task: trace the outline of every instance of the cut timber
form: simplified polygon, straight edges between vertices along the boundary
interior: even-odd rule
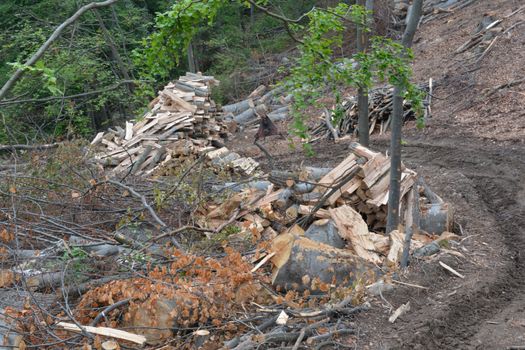
[[[383,156],[384,155],[379,154],[367,162],[362,168],[363,177],[363,182],[364,188],[368,189],[372,187],[379,179],[389,171],[390,167],[390,160]]]
[[[371,159],[380,154],[381,153],[375,152],[367,148],[356,142],[352,142],[349,146],[349,149],[356,155],[360,157],[364,157],[368,159]]]
[[[92,141],[91,144],[93,146],[98,145],[100,143],[104,136],[104,132],[99,132]]]
[[[255,89],[248,97],[250,99],[254,99],[258,98],[266,91],[267,87],[265,85],[261,85]]]
[[[227,113],[232,113],[236,115],[241,113],[249,109],[251,109],[255,107],[255,105],[252,99],[250,97],[249,99],[232,104],[223,106],[222,110]]]
[[[125,135],[124,139],[126,140],[130,140],[133,136],[133,123],[129,122],[126,121]]]
[[[436,203],[434,204],[421,204],[420,209],[421,214],[420,221],[420,228],[425,231],[431,234],[440,234],[446,231],[452,231],[453,221],[453,212],[451,208],[448,203]]]
[[[318,186],[313,190],[316,192],[324,193],[327,189],[335,184],[337,180],[342,177],[347,173],[357,164],[356,160],[357,158],[354,154],[350,154],[347,158],[337,165],[334,169],[324,176],[318,182]]]
[[[394,323],[397,319],[398,318],[410,310],[410,302],[406,302],[408,303],[402,305],[397,309],[395,311],[389,318],[389,322],[392,323]]]
[[[330,212],[326,209],[319,209],[315,212],[314,217],[322,219],[327,219],[331,218]],[[299,214],[304,215],[311,215],[311,213],[314,208],[313,206],[303,205],[299,205]]]
[[[346,205],[333,209],[329,209],[330,214],[336,225],[339,231],[339,235],[343,238],[351,242],[353,248],[357,255],[362,258],[373,263],[379,264],[382,260],[375,251],[375,245],[369,233],[367,225],[360,214],[350,207]]]
[[[338,249],[289,232],[276,237],[272,242],[271,251],[277,254],[271,259],[275,266],[272,278],[273,285],[289,290],[301,291],[310,290],[313,294],[325,293],[332,284],[336,286],[349,286],[357,280],[374,281],[378,270],[373,265],[344,249]]]
[[[176,105],[182,108],[187,111],[194,113],[197,111],[197,106],[194,105],[185,101],[181,98],[171,91],[167,89],[165,89],[162,93],[162,95],[166,96]]]
[[[233,120],[237,123],[242,124],[246,124],[253,120],[256,116],[255,110],[254,108],[250,108],[246,110],[239,114],[234,116]]]
[[[399,262],[403,251],[404,239],[404,234],[397,230],[395,230],[390,233],[390,241],[391,239],[390,249],[387,256],[387,260],[391,263],[395,264],[396,267]]]

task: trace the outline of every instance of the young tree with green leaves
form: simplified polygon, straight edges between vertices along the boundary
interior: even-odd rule
[[[401,149],[403,116],[403,100],[406,93],[412,93],[415,91],[407,90],[405,82],[398,80],[394,85],[392,115],[392,128],[390,148],[391,165],[390,170],[390,178],[386,232],[389,233],[398,228],[400,219],[399,215],[400,197],[401,163]],[[414,0],[411,11],[409,13],[408,23],[402,38],[402,45],[408,50],[412,45],[413,39],[421,17],[422,12],[423,0]],[[421,116],[421,104],[416,104],[414,108],[419,108],[419,113]]]

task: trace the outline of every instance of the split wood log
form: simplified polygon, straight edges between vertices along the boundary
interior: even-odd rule
[[[280,86],[276,88],[271,90],[261,97],[258,101],[258,103],[264,103],[268,104],[275,96],[283,93],[285,89],[284,88],[283,86]]]
[[[275,266],[272,276],[272,284],[286,290],[304,291],[308,290],[315,294],[323,293],[327,287],[331,288],[333,283],[337,286],[349,286],[357,280],[368,281],[374,281],[378,272],[374,265],[343,249],[338,249],[293,233],[289,232],[276,237],[272,242],[271,251],[277,254],[271,259]]]
[[[331,216],[336,224],[339,231],[339,235],[351,243],[353,249],[358,256],[370,262],[377,264],[381,263],[381,259],[375,251],[375,246],[370,236],[367,224],[363,219],[361,215],[349,206],[343,204],[343,206],[329,210]]]

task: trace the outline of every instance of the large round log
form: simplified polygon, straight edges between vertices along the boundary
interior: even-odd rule
[[[314,294],[326,292],[326,288],[333,285],[346,287],[351,286],[356,280],[368,284],[375,280],[379,270],[372,264],[344,249],[338,249],[322,243],[314,241],[303,236],[288,232],[275,238],[272,243],[272,251],[277,254],[271,259],[275,266],[272,277],[273,285],[285,290],[303,291],[308,290]]]
[[[254,108],[250,108],[237,115],[235,115],[233,120],[238,123],[241,124],[246,124],[253,120],[257,117]]]
[[[430,204],[420,204],[420,229],[421,229],[431,234],[440,234],[446,231],[452,232],[453,220],[453,211],[449,203],[434,203]]]
[[[288,112],[279,113],[275,112],[276,113],[272,112],[273,113],[268,114],[268,117],[273,121],[280,121],[284,120],[288,118]]]
[[[229,113],[238,114],[247,110],[247,109],[254,108],[254,103],[252,99],[251,98],[232,104],[223,106],[222,109],[225,113]]]
[[[309,228],[305,231],[304,236],[314,241],[329,245],[330,246],[341,249],[345,247],[346,243],[341,237],[337,228],[333,220],[326,219],[322,219],[316,221],[311,224]]]

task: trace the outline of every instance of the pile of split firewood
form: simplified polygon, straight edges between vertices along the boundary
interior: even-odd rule
[[[355,96],[342,102],[342,107],[344,111],[343,117],[336,120],[331,112],[325,109],[325,114],[317,125],[311,129],[312,138],[311,142],[321,139],[330,138],[334,138],[334,133],[339,136],[350,134],[357,132],[358,118],[358,106],[357,99]],[[376,132],[381,135],[389,129],[391,125],[393,100],[392,102],[393,88],[383,87],[374,89],[369,92],[369,134]],[[430,115],[430,104],[432,85],[432,79],[430,79],[428,84],[420,85],[419,88],[426,93],[426,97],[423,103],[425,107],[425,119]],[[415,119],[415,114],[409,101],[405,99],[403,119],[405,121]]]
[[[197,156],[222,148],[222,140],[227,137],[232,126],[227,122],[223,121],[219,110],[214,102],[210,97],[211,87],[220,83],[212,77],[199,74],[188,73],[175,82],[168,84],[150,104],[150,111],[137,123],[127,122],[124,128],[118,126],[105,132],[98,133],[91,144],[96,150],[95,159],[106,168],[110,169],[115,174],[129,172],[134,175],[148,175],[160,168],[169,164],[173,160]],[[251,175],[259,165],[251,159],[243,158],[238,155],[227,164],[244,175]],[[223,149],[220,154],[226,154]]]
[[[343,285],[362,277],[366,280],[374,280],[375,265],[386,263],[397,266],[404,248],[405,234],[411,232],[411,249],[419,249],[416,254],[427,255],[440,246],[433,240],[450,239],[453,221],[451,207],[428,188],[421,178],[412,170],[403,167],[400,188],[402,200],[399,211],[402,225],[389,235],[385,235],[389,181],[390,158],[352,142],[350,155],[333,169],[319,168],[305,168],[298,172],[273,171],[267,179],[230,187],[238,192],[229,200],[209,210],[204,224],[210,227],[224,227],[225,223],[237,222],[249,232],[273,243],[269,253],[274,266],[273,283],[286,289],[315,291],[313,284],[322,282]]]

